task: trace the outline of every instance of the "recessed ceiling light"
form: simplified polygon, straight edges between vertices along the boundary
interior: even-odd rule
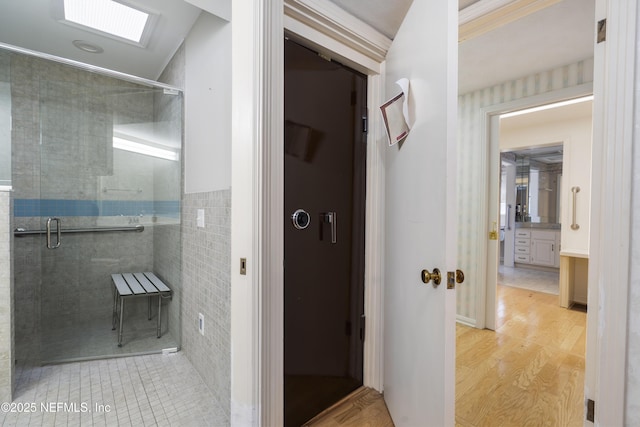
[[[157,15],[126,4],[120,1],[108,0],[52,0],[54,5],[54,15],[59,22],[105,36],[144,47],[148,40]]]
[[[547,104],[522,110],[515,111],[508,113],[500,115],[500,119],[512,117],[535,112],[566,106],[584,102],[591,101],[595,98],[592,94],[588,96],[571,99],[550,104]]]
[[[86,52],[98,54],[105,52],[103,48],[94,44],[89,43],[82,40],[74,40],[72,43],[75,47]]]

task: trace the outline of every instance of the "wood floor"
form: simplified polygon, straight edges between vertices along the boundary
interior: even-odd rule
[[[337,404],[320,414],[309,422],[303,425],[306,427],[340,427],[344,426],[355,427],[394,427],[393,423],[387,409],[382,395],[376,391],[370,388],[362,387]]]
[[[504,427],[545,426],[583,426],[583,396],[586,326],[586,312],[564,309],[558,306],[558,296],[505,286],[498,286],[497,331],[481,330],[457,324],[456,397],[456,427],[479,426]],[[394,427],[381,395],[374,390],[362,388],[303,426],[308,427],[336,427],[345,426]]]
[[[586,315],[584,311],[569,310],[559,307],[557,296],[505,286],[498,286],[497,331],[475,329],[461,325],[457,326],[456,392],[456,425],[462,427],[477,426],[583,426],[583,395],[586,329]]]

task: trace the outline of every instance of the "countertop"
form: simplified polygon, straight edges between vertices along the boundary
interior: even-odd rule
[[[517,222],[515,223],[516,229],[521,228],[536,229],[559,230],[561,229],[561,224],[557,223],[542,223],[522,222]]]

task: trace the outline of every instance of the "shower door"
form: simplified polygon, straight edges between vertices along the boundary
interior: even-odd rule
[[[181,125],[181,93],[142,86],[84,72],[83,76],[73,83],[45,81],[41,83],[39,99],[40,127],[40,196],[37,202],[42,233],[38,240],[41,263],[40,298],[40,359],[49,362],[153,352],[179,347],[180,209],[181,170],[180,165]],[[148,298],[127,299],[123,322],[124,332],[122,348],[118,346],[117,331],[112,329],[114,294],[111,273],[154,272],[173,289],[173,298],[162,301],[162,337],[156,338],[157,298],[153,302],[150,320]]]

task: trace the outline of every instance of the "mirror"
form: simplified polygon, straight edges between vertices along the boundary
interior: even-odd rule
[[[501,154],[502,159],[514,163],[516,167],[516,173],[515,184],[513,189],[516,193],[515,221],[548,224],[558,224],[560,211],[560,194],[562,178],[562,168],[563,150],[562,143],[558,145],[506,152]]]

